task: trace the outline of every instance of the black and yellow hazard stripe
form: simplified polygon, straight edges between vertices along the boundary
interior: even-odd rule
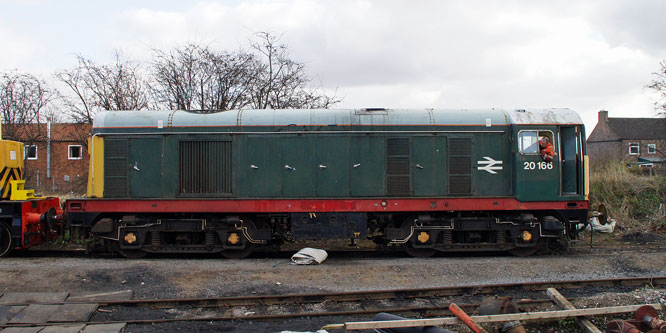
[[[12,180],[18,180],[22,179],[22,170],[18,168],[12,168],[4,167],[0,173],[0,184],[2,191],[1,198],[6,199],[10,198],[10,187],[11,189],[10,182]]]

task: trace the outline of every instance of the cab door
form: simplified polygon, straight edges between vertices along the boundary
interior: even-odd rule
[[[561,156],[561,193],[563,196],[568,195],[580,195],[581,193],[580,182],[579,181],[582,168],[581,150],[581,132],[579,126],[563,126],[560,128]]]
[[[516,142],[517,146],[515,170],[516,174],[515,181],[516,196],[519,201],[543,201],[554,200],[560,196],[559,158],[557,153],[559,144],[556,132],[550,128],[536,128],[532,129],[519,129]],[[545,162],[540,155],[539,140],[544,137],[548,137],[556,152],[552,162]]]

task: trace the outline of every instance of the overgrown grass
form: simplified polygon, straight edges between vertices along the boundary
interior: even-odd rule
[[[601,202],[605,205],[609,212],[610,217],[614,218],[627,231],[657,231],[666,232],[666,177],[663,172],[659,172],[655,175],[651,175],[634,168],[628,168],[624,162],[615,162],[596,166],[591,170],[590,181],[590,203],[594,210]]]

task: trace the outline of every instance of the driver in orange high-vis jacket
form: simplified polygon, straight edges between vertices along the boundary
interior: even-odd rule
[[[547,162],[551,162],[553,161],[554,153],[554,148],[552,144],[549,141],[548,137],[543,137],[540,141],[539,145],[540,147],[540,154],[543,160]]]

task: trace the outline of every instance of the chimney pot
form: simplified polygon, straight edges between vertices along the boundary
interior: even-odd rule
[[[600,110],[598,113],[598,122],[608,122],[608,111],[604,110]]]

